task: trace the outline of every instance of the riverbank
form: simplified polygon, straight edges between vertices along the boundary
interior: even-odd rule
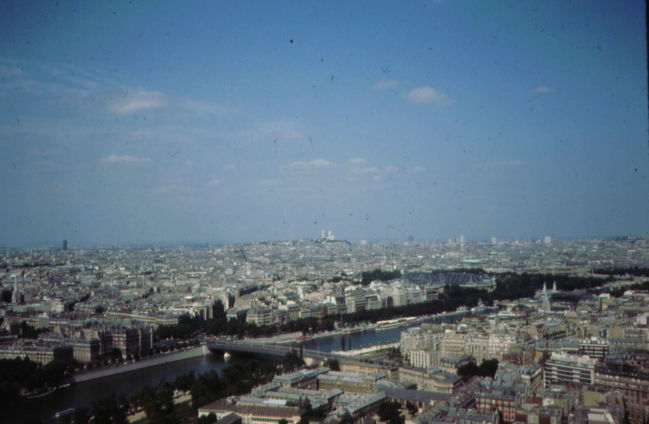
[[[344,351],[340,350],[336,351],[332,351],[334,354],[347,357],[360,356],[370,353],[375,353],[384,350],[392,349],[397,348],[401,345],[398,341],[393,343],[388,343],[384,344],[374,345],[367,347],[349,350]]]
[[[74,383],[79,383],[103,378],[119,374],[131,372],[142,369],[166,364],[178,361],[195,358],[209,354],[209,350],[204,346],[198,346],[186,350],[170,353],[155,357],[142,359],[135,362],[125,362],[98,369],[91,370],[71,376]]]
[[[127,419],[130,424],[145,422],[146,414],[143,409],[140,409],[134,412],[127,416]],[[191,401],[191,394],[187,393],[182,393],[174,396],[173,401],[174,405],[179,405]]]

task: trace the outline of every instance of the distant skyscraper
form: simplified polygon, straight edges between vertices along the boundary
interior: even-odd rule
[[[68,249],[68,242],[67,240],[63,240],[62,245],[62,249],[63,251],[67,251]]]
[[[543,243],[546,245],[550,245],[551,243],[551,236],[545,236],[544,239]]]
[[[493,245],[497,244],[497,238],[495,237],[491,237],[491,244],[495,244]]]

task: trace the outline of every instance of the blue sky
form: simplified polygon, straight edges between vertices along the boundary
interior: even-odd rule
[[[649,235],[649,176],[647,134],[647,90],[644,1],[337,1],[73,2],[24,2],[11,0],[0,3],[0,225],[0,245],[26,244],[69,239],[71,245],[187,241],[233,242],[317,237],[324,228],[347,240],[444,240],[464,234],[466,239]]]

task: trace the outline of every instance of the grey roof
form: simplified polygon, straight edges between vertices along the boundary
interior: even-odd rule
[[[404,400],[409,401],[428,402],[435,401],[445,401],[449,399],[451,395],[448,393],[444,393],[428,391],[417,390],[395,389],[385,389],[387,390],[382,390],[388,398]]]

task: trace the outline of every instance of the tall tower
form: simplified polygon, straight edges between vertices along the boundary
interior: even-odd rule
[[[62,245],[62,249],[63,251],[67,251],[68,249],[68,242],[67,240],[63,240]]]
[[[14,276],[14,282],[12,294],[12,303],[16,304],[20,303],[20,294],[18,291],[18,287],[17,278],[18,277]]]
[[[551,311],[551,307],[549,297],[549,295],[547,291],[547,287],[545,282],[544,281],[543,290],[543,298],[542,311],[548,312]]]

